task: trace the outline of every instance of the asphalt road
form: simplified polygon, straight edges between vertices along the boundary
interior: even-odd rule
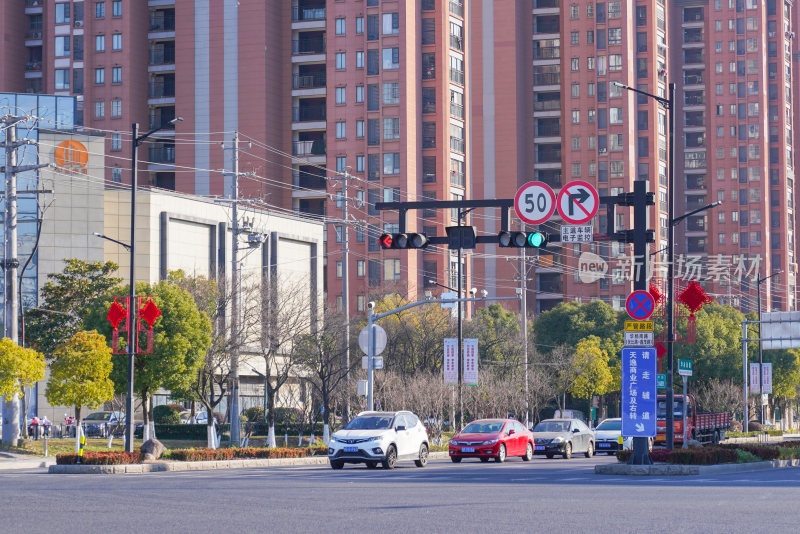
[[[242,532],[377,532],[551,532],[681,532],[726,533],[741,532],[796,533],[800,527],[800,467],[692,477],[631,477],[594,475],[594,464],[616,461],[612,456],[549,460],[537,456],[531,463],[512,458],[504,464],[434,460],[424,470],[405,463],[393,471],[369,470],[361,466],[349,466],[338,472],[324,466],[268,468],[124,475],[51,475],[40,472],[0,472],[0,532],[50,533],[64,530],[88,533],[141,532],[237,533]]]

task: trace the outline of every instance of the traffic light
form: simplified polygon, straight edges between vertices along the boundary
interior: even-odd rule
[[[536,248],[538,249],[545,248],[549,240],[548,234],[539,231],[529,232],[509,232],[503,231],[498,234],[498,242],[500,247],[529,248]]]
[[[382,234],[379,238],[379,243],[382,249],[418,249],[427,247],[429,241],[426,235],[421,233],[398,233],[390,234]]]

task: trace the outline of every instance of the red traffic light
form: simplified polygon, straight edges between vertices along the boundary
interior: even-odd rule
[[[389,249],[393,248],[394,239],[392,234],[382,234],[379,238],[379,243],[382,249]]]

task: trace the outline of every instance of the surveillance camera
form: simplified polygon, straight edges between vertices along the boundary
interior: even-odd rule
[[[471,296],[472,294],[473,298],[477,292],[477,288],[471,288],[469,292]]]
[[[481,294],[483,298],[486,298],[488,295],[488,291],[484,289],[485,290],[481,290]]]
[[[367,305],[370,310],[374,309],[375,307],[375,302],[373,301],[369,301]]]

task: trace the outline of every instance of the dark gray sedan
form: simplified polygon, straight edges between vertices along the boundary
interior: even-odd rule
[[[565,459],[570,459],[573,453],[582,453],[588,458],[594,454],[594,435],[587,425],[579,419],[565,419],[549,419],[539,422],[532,430],[535,442],[535,454],[544,454],[548,458],[553,458],[556,454],[560,455]]]

